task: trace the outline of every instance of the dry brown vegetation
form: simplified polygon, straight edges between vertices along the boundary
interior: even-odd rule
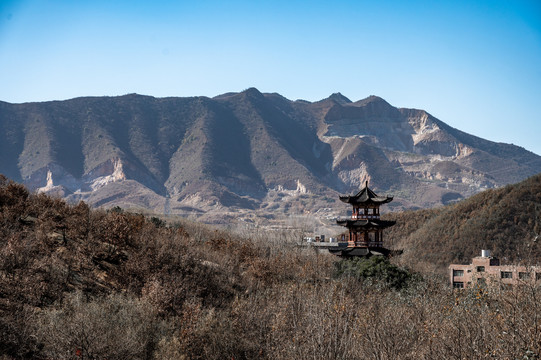
[[[0,177],[0,354],[1,358],[108,359],[424,359],[538,358],[541,351],[541,310],[537,300],[540,294],[539,287],[519,287],[509,291],[494,289],[477,289],[455,292],[440,278],[425,275],[397,289],[382,276],[336,276],[333,257],[295,246],[294,235],[280,234],[280,241],[274,241],[276,234],[258,232],[243,236],[188,222],[173,225],[116,209],[111,211],[93,210],[83,203],[73,205],[42,195],[31,194],[22,186]],[[379,275],[392,267],[385,265]]]
[[[442,273],[450,263],[470,263],[473,256],[479,256],[481,249],[489,249],[505,263],[541,264],[541,246],[538,241],[533,241],[537,235],[541,238],[541,173],[520,183],[497,189],[487,190],[455,204],[435,209],[388,214],[385,218],[394,220],[398,223],[386,231],[385,235],[387,240],[393,243],[393,247],[404,249],[401,262],[412,266],[421,271],[436,271]]]

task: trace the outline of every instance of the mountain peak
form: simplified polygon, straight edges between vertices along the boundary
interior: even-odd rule
[[[372,103],[381,103],[391,106],[389,103],[379,96],[371,95],[370,96],[366,98],[355,102],[354,104],[358,106],[363,106]]]
[[[247,89],[243,91],[242,90],[242,94],[245,94],[249,96],[254,96],[259,97],[264,95],[255,87],[251,87]]]
[[[353,102],[339,92],[331,94],[328,98],[329,100],[333,100],[338,103],[343,105],[344,104],[348,104]]]
[[[251,99],[260,99],[265,97],[258,89],[254,87],[250,87],[240,92],[229,92],[218,95],[213,98],[215,100],[220,100],[224,101],[230,98]]]

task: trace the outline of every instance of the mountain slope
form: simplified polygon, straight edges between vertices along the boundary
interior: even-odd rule
[[[117,97],[91,97],[51,102],[19,104],[0,103],[0,172],[17,181],[21,181],[34,190],[49,192],[74,200],[85,200],[98,205],[144,208],[153,211],[198,216],[204,212],[216,214],[216,221],[230,214],[235,217],[300,213],[313,213],[324,208],[329,218],[343,210],[336,203],[337,193],[354,193],[367,179],[376,191],[395,195],[394,208],[432,207],[467,197],[485,189],[499,187],[522,180],[541,171],[541,157],[516,146],[491,142],[462,132],[449,126],[422,110],[396,108],[377,96],[353,102],[339,93],[317,102],[291,101],[278,94],[263,94],[253,87],[240,93],[228,93],[216,97],[158,98],[133,94]],[[123,183],[130,191],[122,191]]]
[[[395,248],[405,249],[400,261],[405,263],[430,266],[440,271],[452,263],[469,263],[474,256],[479,256],[481,249],[490,249],[494,255],[509,263],[524,262],[531,265],[541,260],[541,248],[535,236],[541,236],[541,173],[516,184],[497,189],[490,189],[455,204],[435,209],[391,214],[386,215],[396,221],[397,225],[389,229],[386,235]]]

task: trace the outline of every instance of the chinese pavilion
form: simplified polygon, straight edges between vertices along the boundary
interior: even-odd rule
[[[389,256],[390,250],[383,247],[383,229],[394,225],[396,221],[389,221],[381,220],[379,206],[391,202],[394,198],[389,196],[381,197],[368,188],[368,180],[364,186],[357,194],[349,196],[339,196],[340,200],[345,203],[351,204],[353,208],[351,218],[337,220],[338,224],[344,226],[348,229],[348,237],[347,247],[342,247],[335,249],[329,249],[330,252],[341,257],[351,257],[355,256],[368,257],[372,255],[380,255]],[[345,234],[342,239],[345,240]]]

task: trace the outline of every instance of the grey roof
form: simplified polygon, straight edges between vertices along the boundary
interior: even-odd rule
[[[388,196],[382,197],[379,196],[370,189],[368,187],[368,181],[365,182],[365,187],[360,190],[357,194],[353,195],[347,195],[339,197],[342,202],[348,203],[353,205],[372,204],[379,204],[377,205],[388,203],[392,201],[393,197]]]

